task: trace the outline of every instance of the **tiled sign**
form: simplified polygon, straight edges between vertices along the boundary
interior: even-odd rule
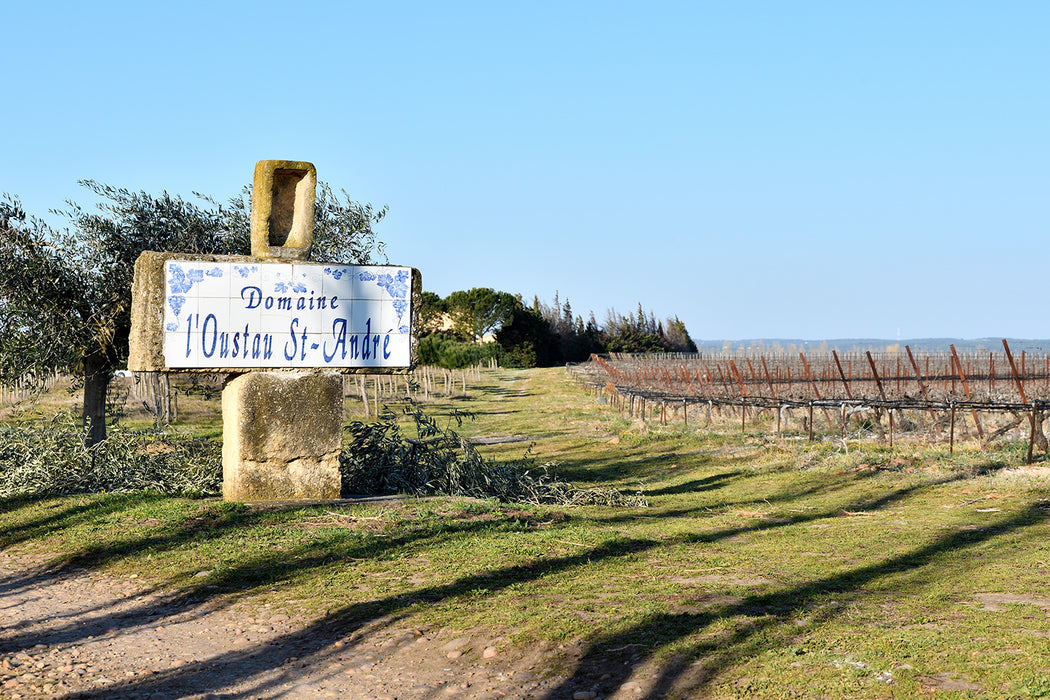
[[[410,366],[411,272],[410,267],[186,261],[166,261],[164,357],[169,368],[217,368],[226,367],[291,368],[406,367]]]

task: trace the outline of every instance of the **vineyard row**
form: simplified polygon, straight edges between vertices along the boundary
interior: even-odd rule
[[[656,354],[591,356],[591,361],[572,368],[579,379],[611,394],[621,407],[625,399],[630,416],[635,414],[637,401],[643,416],[646,403],[663,405],[681,405],[685,417],[691,404],[740,407],[743,421],[748,409],[778,409],[778,432],[781,408],[818,408],[831,426],[833,413],[838,413],[843,435],[850,415],[873,410],[877,426],[884,412],[888,415],[891,443],[894,429],[894,411],[914,410],[928,413],[932,424],[938,411],[950,417],[951,431],[950,439],[953,444],[957,410],[968,411],[982,440],[986,437],[979,412],[1007,412],[1027,415],[1031,428],[1030,444],[1046,445],[1042,429],[1043,413],[1050,405],[1050,354],[1012,353],[1005,339],[1002,352],[961,354],[951,345],[948,352],[918,356],[906,345],[903,353],[839,352],[790,356],[761,354],[728,355],[716,353],[666,356]],[[811,438],[813,421],[808,421]]]

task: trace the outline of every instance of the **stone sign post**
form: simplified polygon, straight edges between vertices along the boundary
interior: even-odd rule
[[[251,218],[251,256],[188,255],[145,251],[135,263],[129,367],[134,372],[203,372],[228,374],[222,394],[223,434],[223,495],[226,500],[249,501],[334,499],[340,496],[339,456],[342,431],[342,373],[406,373],[413,367],[416,345],[411,332],[422,286],[418,269],[393,266],[362,266],[309,262],[313,239],[316,174],[313,164],[293,161],[260,161],[255,168]]]

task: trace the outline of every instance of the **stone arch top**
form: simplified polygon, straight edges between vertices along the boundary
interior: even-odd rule
[[[251,252],[253,257],[264,259],[296,260],[309,261],[313,242],[316,170],[312,163],[299,161],[263,160],[256,163],[254,174],[251,213]]]

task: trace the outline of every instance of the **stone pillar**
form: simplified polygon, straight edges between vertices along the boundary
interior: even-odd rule
[[[254,371],[230,379],[222,392],[223,432],[223,499],[238,501],[323,500],[339,498],[341,490],[339,463],[342,423],[342,379],[339,373]],[[254,175],[251,220],[251,253],[256,258],[289,262],[308,260],[312,249],[316,169],[308,162],[270,160],[257,162]]]
[[[342,420],[342,376],[335,372],[278,372],[258,371],[239,375],[227,383],[222,394],[223,431],[223,496],[225,500],[240,501],[324,500],[339,498],[341,489],[339,466]]]

